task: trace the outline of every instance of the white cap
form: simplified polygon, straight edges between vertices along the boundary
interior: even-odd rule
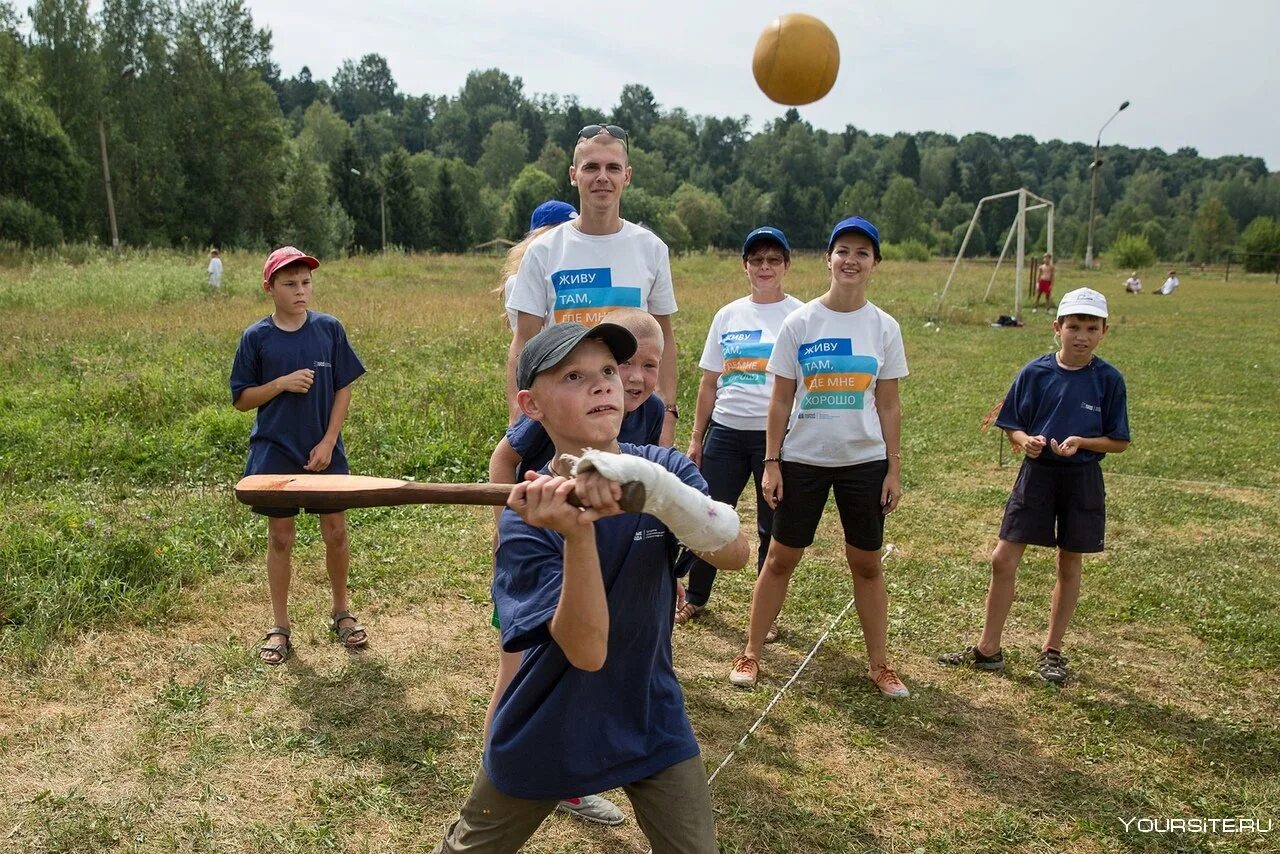
[[[1062,297],[1058,305],[1057,314],[1058,318],[1071,315],[1087,315],[1096,316],[1104,319],[1108,317],[1108,310],[1106,298],[1101,292],[1088,288],[1078,288],[1067,293]]]

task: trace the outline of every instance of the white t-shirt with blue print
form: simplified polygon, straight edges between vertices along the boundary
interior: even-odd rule
[[[647,229],[624,220],[620,231],[606,235],[587,235],[570,223],[550,231],[534,240],[527,249],[506,303],[507,312],[522,312],[545,318],[547,325],[575,321],[592,328],[609,312],[619,308],[639,308],[653,315],[671,315],[677,311],[671,274],[668,249],[661,239]]]
[[[875,402],[876,381],[906,377],[908,372],[901,332],[896,320],[870,302],[854,312],[836,312],[823,305],[819,297],[786,317],[767,368],[772,374],[797,381],[796,398],[782,450],[783,460],[827,467],[844,466],[886,459],[886,450]]]
[[[712,421],[736,430],[762,431],[766,429],[767,413],[773,386],[773,377],[766,369],[785,317],[805,304],[800,300],[787,294],[780,302],[756,303],[748,295],[720,308],[711,323],[699,364],[702,369],[720,374]]]

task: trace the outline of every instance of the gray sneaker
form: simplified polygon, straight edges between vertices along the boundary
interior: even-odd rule
[[[1004,670],[1004,660],[1002,650],[998,650],[991,655],[984,655],[975,644],[960,651],[941,654],[937,657],[937,661],[941,664],[954,667],[969,667],[980,670],[993,671]]]
[[[614,803],[598,795],[587,795],[577,798],[562,799],[557,805],[557,809],[585,821],[611,826],[617,825],[623,822],[625,817]]]
[[[1036,669],[1039,676],[1047,682],[1054,684],[1060,684],[1066,681],[1068,677],[1067,660],[1058,650],[1049,649],[1040,653],[1037,660]]]

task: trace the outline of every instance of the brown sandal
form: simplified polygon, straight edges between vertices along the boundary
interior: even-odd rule
[[[682,625],[691,620],[697,619],[705,607],[686,601],[675,611],[675,625]]]
[[[276,625],[270,628],[264,638],[265,643],[259,648],[259,656],[261,661],[270,666],[278,666],[284,663],[290,657],[292,646],[290,639],[291,633],[289,628]],[[279,636],[283,638],[283,643],[268,643],[273,636]],[[273,655],[275,659],[267,657]]]
[[[368,642],[367,632],[354,615],[346,610],[333,614],[330,627],[343,645],[348,649],[357,649],[365,647]],[[351,620],[352,624],[344,626],[339,625],[344,620]],[[353,635],[359,635],[359,637],[353,639]]]

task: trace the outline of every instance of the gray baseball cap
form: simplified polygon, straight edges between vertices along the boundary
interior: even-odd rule
[[[609,348],[615,358],[620,362],[630,359],[636,351],[637,342],[633,334],[624,327],[611,323],[602,323],[590,328],[580,323],[572,322],[552,325],[540,332],[527,342],[518,359],[516,377],[519,389],[529,389],[537,375],[556,366],[582,341],[588,339],[599,340]]]

